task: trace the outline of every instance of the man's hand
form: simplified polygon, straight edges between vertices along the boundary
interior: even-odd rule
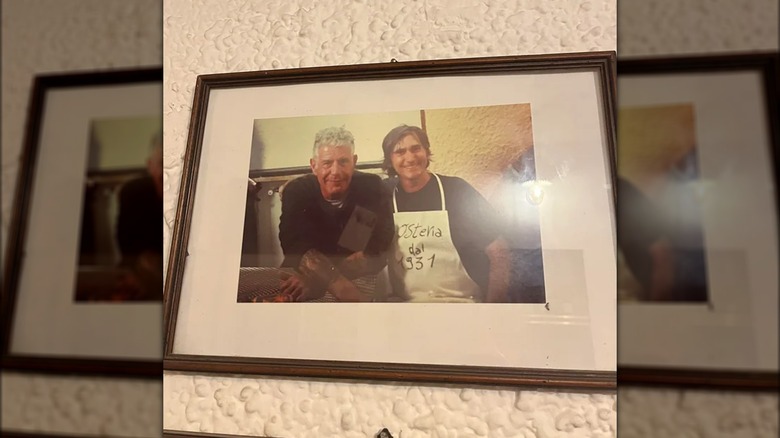
[[[142,288],[142,284],[138,276],[132,271],[127,271],[118,278],[110,298],[111,301],[126,301],[134,299],[141,294]]]
[[[652,272],[651,283],[649,293],[649,300],[663,301],[673,299],[673,292],[675,280],[674,267],[674,254],[673,249],[670,243],[666,238],[655,242],[649,247],[649,251],[652,261]]]
[[[333,280],[337,273],[335,267],[325,255],[313,249],[308,251],[302,256],[298,269],[302,273],[305,278],[309,279],[315,283],[320,284],[325,287]]]
[[[281,294],[290,296],[291,300],[297,302],[314,300],[320,298],[325,295],[325,289],[313,287],[306,280],[297,274],[289,273],[282,271],[279,273],[281,281],[280,286]]]
[[[358,302],[365,300],[357,287],[347,278],[321,253],[315,250],[309,250],[302,257],[299,267],[299,271],[303,274],[304,278],[309,279],[316,288],[326,289],[340,301]]]
[[[354,279],[363,276],[376,274],[386,266],[386,258],[379,256],[368,256],[363,251],[359,251],[345,258],[338,266],[338,271],[348,279]]]

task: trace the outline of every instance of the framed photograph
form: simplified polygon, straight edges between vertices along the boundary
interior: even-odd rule
[[[162,121],[161,114],[162,68],[44,75],[34,78],[6,256],[3,283],[3,366],[10,369],[72,373],[138,375],[158,378],[161,370],[162,336]]]
[[[708,57],[630,60],[618,62],[618,214],[619,382],[756,389],[778,389],[778,109],[778,53],[763,53]]]
[[[164,369],[184,371],[596,388],[615,387],[615,351],[614,52],[595,53],[446,60],[203,75],[197,81],[166,284],[166,337]]]

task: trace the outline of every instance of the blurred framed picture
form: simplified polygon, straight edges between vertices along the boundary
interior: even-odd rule
[[[198,76],[174,234],[167,278],[165,370],[307,376],[604,388],[614,388],[615,358],[613,71],[614,52],[418,62],[205,75]]]
[[[777,53],[688,58],[627,60],[618,62],[618,206],[619,382],[740,388],[777,388],[778,378],[778,177],[778,57]]]
[[[162,126],[160,105],[162,69],[154,69],[55,74],[36,77],[33,85],[5,261],[3,292],[3,366],[11,369],[75,373],[159,376],[161,356],[162,264]]]

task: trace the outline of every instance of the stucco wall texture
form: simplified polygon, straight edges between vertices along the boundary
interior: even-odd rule
[[[162,12],[158,1],[144,0],[7,0],[2,3],[3,66],[2,125],[3,237],[7,231],[31,76],[36,72],[151,65],[160,63],[160,12],[164,20],[166,220],[166,252],[173,219],[196,74],[204,73],[404,60],[616,49],[616,5],[608,1],[540,1],[408,0],[375,4],[364,1],[333,1],[325,5],[313,0],[270,1],[167,1]],[[3,372],[2,415],[3,429],[97,434],[119,431],[126,436],[159,436],[161,410],[167,429],[280,434],[284,436],[364,436],[386,426],[398,436],[615,436],[616,418],[615,394],[576,394],[496,388],[479,388],[193,375],[166,372],[162,409],[159,383],[110,379],[41,376]],[[777,49],[777,0],[703,0],[695,2],[620,0],[620,56]],[[777,395],[761,394],[620,388],[620,437],[773,437],[777,435]]]
[[[616,436],[615,395],[593,394],[571,394],[496,388],[474,388],[377,383],[221,377],[217,378],[172,373],[166,375],[164,384],[165,402],[165,427],[177,425],[183,429],[257,436],[302,437],[372,437],[385,426],[396,436],[404,438],[478,436],[503,437],[551,437],[555,436],[600,437]]]
[[[433,155],[429,170],[446,175],[461,177],[477,189],[486,199],[491,200],[500,183],[502,175],[527,151],[534,146],[530,103],[516,105],[499,105],[486,107],[425,110],[426,131],[428,135]]]

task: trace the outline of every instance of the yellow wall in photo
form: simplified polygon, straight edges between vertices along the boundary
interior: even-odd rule
[[[159,116],[115,119],[100,119],[92,121],[89,170],[104,170],[138,168],[145,168],[147,159],[150,154],[154,137],[162,131],[162,120]]]
[[[663,187],[664,175],[684,156],[696,146],[694,106],[688,102],[683,104],[645,107],[632,107],[620,108],[618,116],[618,173],[648,195],[652,196]]]
[[[399,112],[318,116],[268,119],[255,120],[252,141],[252,150],[250,162],[250,170],[287,168],[292,167],[309,166],[309,161],[312,155],[314,139],[317,132],[328,127],[344,127],[352,133],[355,138],[355,151],[358,156],[358,163],[381,161],[383,157],[381,144],[384,137],[390,130],[401,124],[420,125],[420,111],[405,111]]]
[[[489,199],[497,188],[503,173],[529,149],[533,146],[531,111],[530,104],[516,104],[479,107],[425,110],[426,131],[431,144],[432,158],[430,170],[446,175],[459,176],[471,184],[484,196]]]

